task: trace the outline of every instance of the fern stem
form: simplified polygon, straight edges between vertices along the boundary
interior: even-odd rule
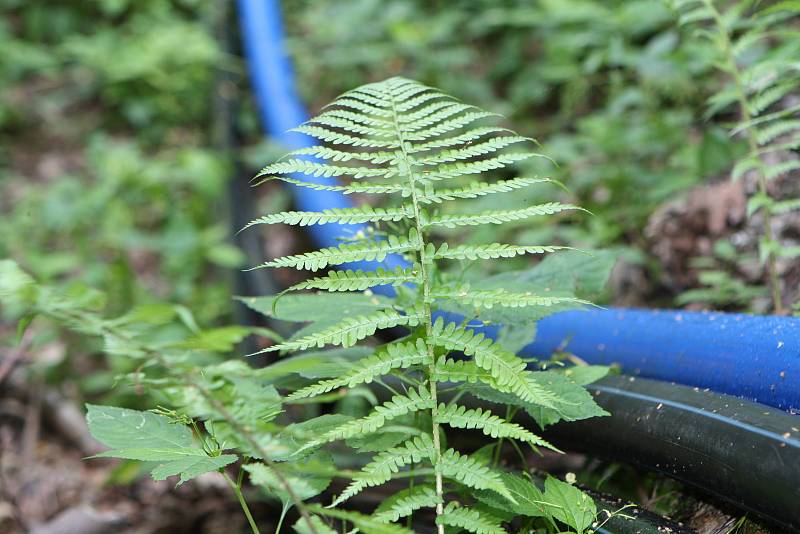
[[[236,483],[231,479],[228,474],[223,471],[223,476],[235,494],[252,530],[253,534],[260,534],[260,531],[251,513],[241,490],[241,477]]]
[[[439,424],[437,420],[438,410],[438,394],[435,376],[434,346],[431,342],[432,335],[431,284],[429,269],[433,261],[433,257],[429,260],[426,255],[425,230],[421,222],[421,213],[411,159],[408,154],[408,149],[399,122],[394,94],[389,91],[392,113],[392,121],[401,153],[398,163],[398,172],[400,176],[407,174],[410,187],[410,197],[412,202],[414,223],[419,237],[419,244],[417,252],[420,268],[421,282],[423,295],[423,319],[425,326],[425,343],[428,351],[429,365],[427,375],[432,401],[431,415],[432,419],[432,438],[435,454],[433,459],[433,464],[435,476],[435,489],[437,498],[436,513],[437,518],[444,514],[444,506],[441,446],[439,432]],[[437,521],[437,534],[444,534],[444,524]]]
[[[753,118],[748,104],[744,81],[736,61],[730,34],[721,14],[714,5],[713,0],[702,0],[711,14],[721,42],[724,58],[734,85],[742,124],[750,125]],[[749,157],[755,159],[758,187],[761,194],[768,196],[767,181],[764,163],[758,148],[758,143],[751,126],[742,129],[748,144]],[[782,298],[780,288],[780,282],[777,271],[777,258],[774,250],[769,250],[766,265],[773,304],[774,312],[779,315],[784,313]],[[774,233],[772,225],[772,207],[766,204],[762,209],[764,221],[764,239],[770,247],[774,240]]]

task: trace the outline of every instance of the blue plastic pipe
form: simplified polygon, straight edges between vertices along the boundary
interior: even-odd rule
[[[245,54],[262,124],[269,135],[291,150],[308,147],[314,145],[313,139],[303,134],[289,131],[307,120],[308,116],[294,86],[295,76],[284,46],[285,41],[279,2],[270,0],[238,0],[238,10]],[[318,191],[292,187],[295,206],[302,211],[321,211],[325,209],[353,207],[351,203],[341,193],[330,191]],[[321,247],[331,247],[341,244],[342,237],[352,236],[366,228],[363,224],[343,225],[313,225],[307,228],[315,243]],[[370,268],[375,263],[365,262],[355,262],[345,267],[356,269]],[[302,180],[320,183],[330,183],[329,179],[303,176]],[[391,269],[397,263],[398,258],[387,258],[384,264]]]
[[[543,357],[562,347],[590,363],[619,364],[627,373],[704,388],[749,399],[790,411],[800,411],[800,319],[781,317],[759,317],[713,313],[610,309],[561,313],[542,320],[537,326],[536,340],[522,350],[523,355]],[[284,34],[278,0],[239,0],[239,11],[245,51],[253,86],[264,126],[268,134],[291,148],[307,147],[313,144],[308,137],[287,131],[308,119],[294,86],[294,74],[284,47]],[[292,187],[296,206],[301,210],[314,211],[352,206],[340,193]],[[342,237],[365,228],[359,225],[319,225],[308,227],[313,239],[320,247],[336,246]],[[399,258],[390,258],[389,264],[399,264]],[[352,267],[363,268],[370,265],[365,262]],[[486,330],[487,335],[497,332],[495,328]]]
[[[561,347],[587,361],[600,364],[620,364],[626,373],[699,387],[742,397],[786,410],[800,412],[800,319],[783,317],[717,313],[624,309],[563,312],[539,321],[535,341],[523,349],[523,354],[531,356],[546,356]]]

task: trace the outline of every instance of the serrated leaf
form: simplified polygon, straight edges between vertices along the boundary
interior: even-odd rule
[[[547,510],[554,518],[576,530],[580,534],[585,533],[595,520],[597,515],[597,510],[593,499],[576,487],[561,481],[552,477],[548,477],[545,482],[544,500],[554,506],[546,505]]]
[[[167,476],[180,475],[179,485],[206,472],[215,471],[239,459],[236,455],[225,455],[211,456],[204,450],[194,444],[191,431],[187,426],[174,422],[167,417],[149,412],[139,411],[122,408],[88,405],[87,422],[92,436],[113,450],[101,452],[97,457],[111,457],[161,463],[152,470],[152,475],[155,480],[164,480]]]
[[[238,456],[229,454],[224,454],[217,456],[191,456],[162,464],[154,468],[151,472],[153,479],[157,481],[165,480],[169,476],[180,475],[179,485],[202,474],[218,470],[238,460]]]

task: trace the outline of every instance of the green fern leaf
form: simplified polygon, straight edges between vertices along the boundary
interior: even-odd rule
[[[281,257],[253,268],[278,268],[283,267],[316,271],[328,266],[337,265],[359,261],[374,261],[381,262],[390,254],[400,254],[416,250],[419,246],[419,237],[416,230],[412,229],[407,238],[400,238],[390,234],[387,240],[368,243],[350,244],[344,244],[337,247],[330,247],[307,253]]]
[[[324,210],[320,212],[311,212],[291,211],[272,214],[261,217],[247,224],[243,229],[262,224],[284,224],[300,226],[318,225],[335,223],[342,224],[353,224],[384,221],[398,221],[412,217],[413,213],[411,207],[387,208],[374,208],[367,206],[352,208],[337,208]]]
[[[505,168],[509,165],[535,157],[542,157],[537,154],[530,152],[524,153],[513,153],[505,154],[491,158],[477,160],[465,163],[461,162],[441,165],[432,170],[425,170],[418,175],[421,181],[426,182],[439,181],[463,176],[476,175],[493,170]]]
[[[418,200],[422,203],[428,204],[433,203],[440,203],[447,200],[477,198],[485,195],[508,192],[540,183],[556,183],[552,180],[544,178],[525,178],[522,177],[513,179],[494,182],[475,182],[461,188],[449,189],[433,189],[427,190],[418,195]]]
[[[415,342],[410,342],[390,344],[374,354],[354,363],[353,368],[342,376],[311,385],[296,391],[288,396],[289,401],[320,395],[341,387],[354,387],[360,384],[372,382],[376,377],[387,374],[393,370],[406,368],[416,365],[428,365],[430,360],[427,348],[423,340],[419,339]]]
[[[515,133],[512,131],[504,128],[487,126],[475,128],[456,136],[433,140],[423,143],[409,143],[407,151],[411,155],[439,148],[446,148],[454,146],[462,147],[466,144],[474,141],[491,134],[500,133]]]
[[[572,297],[543,296],[535,295],[530,292],[522,293],[513,293],[501,288],[490,290],[480,290],[472,289],[468,283],[457,288],[451,289],[446,288],[434,290],[431,295],[433,299],[456,300],[461,303],[489,309],[498,306],[513,308],[537,306],[542,307],[548,307],[566,303],[585,305],[591,305],[590,302]]]
[[[394,271],[388,271],[378,267],[375,271],[352,270],[338,271],[329,271],[326,276],[313,278],[290,287],[285,291],[292,291],[308,289],[318,289],[332,292],[341,291],[362,291],[375,286],[386,285],[396,286],[401,284],[419,282],[419,269],[397,267]]]
[[[772,180],[793,171],[800,170],[800,160],[792,160],[788,161],[785,161],[764,167],[764,173],[767,180]]]
[[[489,309],[497,306],[513,308],[530,307],[549,307],[567,303],[581,305],[591,305],[590,302],[572,297],[559,297],[535,295],[530,292],[522,293],[513,293],[501,288],[490,290],[476,290],[471,288],[469,284],[465,284],[455,289],[442,289],[433,291],[431,296],[436,299],[456,299],[461,303]]]
[[[486,211],[479,214],[459,214],[434,216],[423,226],[443,226],[449,228],[454,228],[460,226],[471,226],[487,224],[500,224],[513,221],[526,219],[531,217],[554,214],[568,210],[582,209],[576,206],[557,202],[552,202],[519,209],[509,210]]]
[[[448,449],[442,453],[441,462],[442,475],[475,490],[492,490],[514,502],[516,501],[503,482],[500,474],[476,460],[453,449]]]
[[[292,129],[290,131],[301,133],[329,143],[359,147],[379,148],[386,149],[398,148],[400,144],[396,141],[392,141],[383,139],[367,138],[350,135],[323,127],[306,124]]]
[[[392,117],[392,110],[378,106],[374,106],[359,100],[345,97],[342,97],[335,100],[326,106],[325,109],[337,107],[352,109],[370,115],[381,117]]]
[[[509,438],[528,443],[532,445],[545,447],[558,451],[554,446],[516,423],[512,423],[480,408],[476,409],[470,409],[454,404],[446,405],[442,403],[439,407],[436,418],[437,422],[457,428],[468,429],[476,429],[493,438]]]
[[[451,248],[444,242],[434,254],[434,259],[467,260],[486,259],[509,258],[521,255],[530,254],[541,254],[570,249],[570,247],[546,246],[530,246],[495,243],[483,245],[462,245]]]
[[[430,393],[425,387],[408,390],[407,395],[394,395],[390,401],[378,406],[366,416],[361,418],[350,421],[325,433],[321,436],[311,441],[299,450],[298,453],[308,448],[339,440],[343,440],[372,433],[384,426],[387,422],[410,413],[433,408],[434,404]]]
[[[403,125],[409,123],[413,123],[430,115],[436,112],[447,109],[454,109],[458,108],[465,111],[467,108],[477,109],[471,106],[466,106],[444,95],[442,96],[447,100],[439,100],[427,105],[421,107],[415,111],[408,113],[401,114],[398,118],[398,124]]]
[[[395,522],[404,517],[411,516],[414,512],[424,508],[434,508],[438,503],[438,498],[434,488],[429,485],[417,485],[400,491],[382,502],[380,506],[374,512],[373,517],[375,520],[383,522]]]
[[[795,132],[800,132],[800,119],[794,119],[792,120],[778,120],[764,126],[760,127],[756,130],[756,134],[759,145],[765,145],[771,142],[781,136]]]
[[[481,382],[491,386],[495,389],[499,388],[492,373],[477,366],[474,361],[462,360],[455,360],[447,358],[441,358],[436,361],[435,368],[435,376],[437,381],[442,382],[463,382],[472,383]]]
[[[269,180],[275,179],[301,187],[316,190],[341,192],[346,195],[349,194],[383,194],[400,193],[405,197],[409,196],[410,187],[401,184],[365,183],[354,183],[342,185],[334,185],[320,184],[312,182],[307,182],[283,176],[270,176],[255,184],[258,185]]]
[[[315,122],[325,124],[324,119],[332,118],[335,119],[342,119],[353,123],[377,127],[385,131],[386,128],[392,128],[393,124],[390,117],[375,117],[343,109],[332,109],[314,117],[310,122]],[[336,126],[336,124],[330,124],[328,125]]]
[[[478,509],[461,507],[451,501],[446,507],[443,515],[437,518],[437,524],[461,528],[476,534],[507,534],[507,532],[502,526],[502,520],[484,511],[479,511]]]
[[[423,141],[457,130],[482,119],[493,117],[500,117],[495,113],[479,111],[475,112],[466,113],[458,117],[444,121],[429,128],[403,137],[408,141],[415,142]]]
[[[345,162],[352,161],[367,162],[375,164],[395,164],[398,152],[385,151],[377,152],[354,152],[342,151],[323,146],[314,146],[294,150],[284,155],[281,159],[292,156],[311,156],[322,159],[337,162]]]
[[[319,125],[338,128],[351,134],[362,135],[372,138],[381,138],[394,137],[394,130],[389,128],[367,126],[356,122],[332,116],[329,114],[323,114],[308,121],[306,124],[313,125]]]
[[[336,506],[356,495],[368,487],[373,487],[383,484],[391,479],[393,474],[397,473],[402,468],[412,463],[418,463],[424,459],[429,459],[435,455],[436,449],[430,436],[423,434],[405,442],[400,446],[392,448],[375,456],[354,478],[344,491],[335,499],[331,506]]]
[[[264,167],[254,178],[258,178],[267,175],[303,174],[315,177],[324,177],[351,176],[355,179],[368,177],[385,176],[390,172],[390,169],[369,168],[359,167],[339,166],[299,159],[288,159],[290,160],[280,161]]]
[[[557,398],[554,394],[542,386],[529,379],[531,372],[526,370],[527,363],[512,353],[495,344],[492,340],[485,338],[483,334],[476,334],[470,330],[459,327],[454,323],[449,323],[445,326],[443,320],[438,318],[431,333],[431,340],[435,345],[440,346],[448,350],[458,350],[469,356],[473,356],[477,366],[491,373],[496,382],[496,387],[502,391],[512,393],[524,401],[555,409]]]
[[[452,102],[452,98],[442,93],[436,92],[428,92],[423,94],[415,96],[412,98],[408,99],[402,94],[397,96],[396,100],[401,103],[396,104],[396,110],[401,113],[404,114],[417,107],[427,102],[438,99],[446,99]]]
[[[512,145],[527,142],[533,142],[531,138],[519,136],[499,136],[475,145],[471,145],[452,150],[447,150],[412,160],[415,165],[436,165],[444,163],[451,163],[495,152]]]
[[[291,350],[303,350],[313,347],[322,347],[326,345],[340,345],[346,347],[351,346],[361,340],[374,334],[377,330],[402,326],[417,326],[425,316],[421,309],[415,309],[404,313],[394,310],[379,311],[372,314],[346,318],[332,326],[305,336],[263,349],[255,354],[278,351]]]

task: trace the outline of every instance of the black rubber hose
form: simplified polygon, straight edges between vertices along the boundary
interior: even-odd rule
[[[800,417],[762,405],[705,390],[645,379],[622,376],[606,378],[588,387],[600,405],[612,414],[611,416],[555,425],[545,431],[543,436],[561,448],[630,463],[665,474],[744,511],[750,512],[775,525],[795,532],[800,531]]]
[[[621,513],[625,516],[615,515],[604,522],[606,515],[600,512],[598,519],[602,526],[596,529],[596,533],[603,534],[696,534],[696,531],[673,521],[648,511],[639,506],[634,505],[626,507]],[[628,504],[618,499],[583,488],[580,488],[593,498],[598,509],[612,514]]]

